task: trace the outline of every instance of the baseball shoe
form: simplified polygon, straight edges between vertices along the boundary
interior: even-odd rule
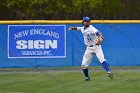
[[[108,77],[111,79],[113,79],[113,73],[111,71],[109,74],[108,72]]]
[[[86,77],[85,81],[90,81],[90,77]]]

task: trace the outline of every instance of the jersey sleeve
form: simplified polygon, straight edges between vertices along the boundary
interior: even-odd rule
[[[92,29],[92,34],[94,34],[98,35],[98,31],[99,32],[94,26]]]
[[[80,31],[82,30],[82,27],[77,27],[77,30]]]
[[[94,33],[99,32],[94,26],[93,28],[92,28]]]

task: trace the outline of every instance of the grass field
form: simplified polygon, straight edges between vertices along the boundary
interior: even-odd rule
[[[84,81],[84,77],[82,72],[79,70],[58,70],[56,69],[52,71],[53,70],[37,71],[20,71],[16,69],[16,72],[14,68],[14,70],[9,72],[10,69],[9,69],[5,71],[0,70],[0,93],[140,93],[140,71],[138,70],[120,70],[114,72],[114,79],[112,80],[109,79],[106,74],[103,70],[93,71],[89,72],[89,73],[91,77],[91,81]]]

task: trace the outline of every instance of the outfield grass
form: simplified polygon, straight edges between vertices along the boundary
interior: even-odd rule
[[[84,77],[82,73],[83,72],[77,72],[73,71],[73,72],[61,71],[56,72],[50,71],[51,72],[46,71],[44,72],[27,72],[15,73],[8,72],[4,73],[0,73],[0,93],[140,93],[140,72],[138,71],[124,71],[118,72],[120,71],[114,72],[114,79],[112,80],[109,79],[104,71],[90,72],[91,80],[92,81],[84,81]]]

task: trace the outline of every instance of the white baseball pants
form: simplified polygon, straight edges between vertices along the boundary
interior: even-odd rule
[[[95,53],[98,59],[99,59],[100,63],[104,63],[102,62],[106,61],[104,57],[104,55],[100,44],[99,46],[89,47],[87,46],[86,50],[83,57],[82,64],[82,68],[87,68],[91,62],[93,58],[93,56]]]

